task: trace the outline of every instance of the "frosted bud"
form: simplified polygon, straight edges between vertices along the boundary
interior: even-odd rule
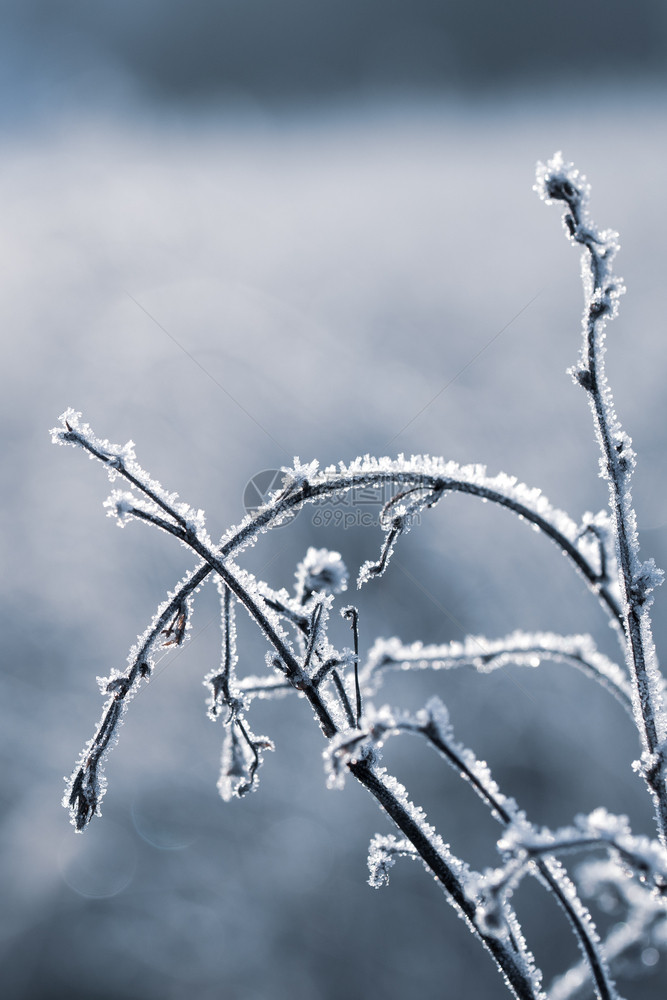
[[[223,743],[220,775],[217,786],[223,801],[229,801],[235,797],[241,798],[258,787],[258,770],[263,762],[263,751],[275,749],[273,742],[265,736],[256,736],[249,730],[245,720],[238,718],[231,719],[226,729]]]
[[[502,938],[506,936],[507,930],[507,925],[500,905],[498,900],[491,897],[484,900],[484,903],[478,907],[475,913],[475,923],[482,934],[498,938]]]
[[[302,601],[306,601],[314,592],[321,592],[328,595],[337,595],[347,590],[348,573],[340,554],[326,549],[316,549],[310,546],[303,561],[299,563],[296,573],[297,587],[297,594]]]

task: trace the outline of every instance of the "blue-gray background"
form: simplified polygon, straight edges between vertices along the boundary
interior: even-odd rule
[[[562,148],[594,181],[594,216],[623,234],[619,269],[630,287],[610,336],[609,367],[620,412],[640,454],[635,493],[645,554],[667,564],[664,289],[667,11],[663,2],[468,3],[293,0],[0,4],[0,259],[2,264],[3,586],[0,982],[11,1000],[218,1000],[306,1000],[503,997],[506,990],[422,868],[404,863],[381,893],[365,886],[366,842],[389,826],[362,790],[325,791],[320,737],[302,701],[257,706],[255,728],[276,738],[257,795],[225,806],[214,790],[222,730],[204,718],[202,678],[218,660],[215,596],[203,593],[188,647],[166,658],[131,708],[111,762],[104,818],[76,838],[59,803],[63,779],[93,729],[102,704],[94,679],[123,664],[129,645],[191,561],[186,552],[137,524],[119,533],[100,506],[109,488],[102,470],[71,451],[51,447],[46,431],[69,404],[81,410],[100,436],[136,441],[140,461],[167,486],[206,511],[214,535],[241,518],[243,486],[256,471],[315,456],[325,463],[366,453],[426,452],[514,473],[576,516],[605,504],[586,401],[564,373],[578,351],[580,300],[577,253],[563,240],[558,216],[531,193],[535,161]],[[580,677],[556,666],[529,671],[408,678],[387,686],[387,699],[416,707],[436,690],[450,707],[459,737],[474,748],[535,821],[558,825],[599,804],[631,815],[637,830],[651,830],[647,797],[630,768],[637,742],[621,710]],[[445,502],[402,542],[388,575],[359,595],[364,648],[378,635],[443,642],[470,632],[498,636],[518,627],[593,632],[602,648],[617,655],[602,613],[553,548],[504,514],[455,498]],[[494,864],[495,828],[468,788],[410,741],[388,748],[387,760],[458,852],[480,867]],[[261,541],[245,564],[286,586],[308,544],[340,549],[353,571],[379,547],[377,531],[327,530],[306,514]],[[516,900],[538,960],[550,977],[577,957],[562,916],[537,887],[525,887]],[[248,622],[241,621],[242,669],[261,670],[264,649]],[[660,997],[667,977],[647,967],[644,978],[623,987],[630,998]],[[665,647],[664,594],[656,601],[656,636]]]

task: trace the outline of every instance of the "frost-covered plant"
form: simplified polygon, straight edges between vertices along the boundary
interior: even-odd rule
[[[617,249],[616,233],[598,230],[587,215],[588,187],[583,177],[559,155],[538,168],[536,189],[546,204],[561,202],[568,239],[582,246],[585,299],[582,351],[570,374],[588,395],[601,454],[601,472],[609,487],[609,509],[574,520],[512,477],[429,457],[365,458],[321,470],[316,462],[285,469],[284,487],[215,544],[207,533],[204,515],[165,490],[138,465],[132,443],[120,446],[98,439],[76,411],[68,410],[52,433],[55,443],[76,445],[106,466],[111,481],[124,480],[126,490],[114,489],[105,506],[120,525],[140,519],[174,536],[197,555],[198,565],[168,595],[130,653],[127,667],[100,682],[107,699],[99,726],[72,775],[64,801],[79,832],[99,810],[106,786],[101,767],[132,695],[152,674],[157,656],[187,640],[193,597],[207,578],[214,578],[220,592],[222,664],[207,676],[209,717],[222,720],[225,730],[219,791],[225,800],[255,790],[264,751],[274,748],[270,739],[254,734],[248,719],[253,700],[294,692],[308,701],[326,742],[324,755],[329,785],[340,787],[349,773],[370,791],[397,828],[398,835],[376,835],[369,852],[370,885],[384,885],[398,857],[419,858],[444,889],[447,898],[493,958],[513,995],[522,1000],[567,1000],[593,994],[603,1000],[619,997],[611,977],[641,955],[667,949],[667,718],[663,704],[664,683],[658,667],[651,631],[651,592],[663,579],[652,560],[641,562],[630,485],[636,457],[616,415],[604,368],[604,328],[616,313],[623,286],[611,269]],[[294,591],[275,590],[242,568],[238,557],[267,531],[289,520],[304,505],[353,490],[380,486],[394,493],[381,512],[384,540],[378,559],[359,568],[358,587],[383,574],[396,544],[418,516],[451,492],[465,493],[502,506],[552,539],[595,595],[615,627],[626,666],[619,666],[597,651],[590,636],[516,632],[495,641],[476,637],[443,645],[403,644],[398,638],[377,639],[362,662],[359,650],[358,610],[351,605],[340,610],[351,626],[352,648],[334,647],[328,629],[336,598],[347,589],[348,573],[339,554],[311,548],[298,566]],[[446,669],[467,665],[485,673],[509,663],[535,667],[546,659],[572,664],[620,700],[637,727],[642,751],[634,766],[652,798],[656,837],[634,836],[626,819],[597,808],[556,831],[535,826],[512,798],[503,795],[486,765],[456,739],[445,706],[435,698],[414,715],[371,702],[387,670]],[[384,741],[405,732],[424,738],[471,786],[503,828],[498,844],[501,865],[477,873],[453,852],[381,762]],[[582,950],[582,962],[559,977],[546,992],[512,906],[512,892],[526,875],[537,878],[560,902]],[[238,677],[235,614],[238,603],[244,607],[269,643],[265,675]],[[611,897],[624,906],[625,922],[600,941],[583,897],[603,904]],[[577,885],[564,868],[562,858],[596,852],[577,872]]]

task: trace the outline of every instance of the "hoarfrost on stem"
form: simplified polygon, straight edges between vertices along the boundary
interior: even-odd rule
[[[256,789],[264,752],[274,748],[269,737],[254,735],[250,722],[254,700],[295,694],[306,701],[325,741],[324,758],[328,785],[341,788],[349,774],[373,796],[398,833],[375,835],[368,856],[371,887],[385,885],[398,858],[419,859],[442,887],[445,897],[495,962],[508,990],[519,1000],[545,999],[541,974],[526,943],[511,898],[526,876],[534,877],[557,900],[580,947],[581,961],[558,977],[549,990],[549,1000],[574,1000],[594,993],[598,1000],[619,1000],[611,972],[639,958],[648,964],[667,947],[667,721],[664,705],[665,682],[659,669],[651,631],[652,592],[664,578],[652,559],[641,558],[630,484],[637,457],[617,416],[604,367],[605,325],[616,316],[624,284],[613,273],[617,234],[595,227],[588,212],[589,185],[574,167],[558,155],[538,167],[536,189],[547,203],[561,203],[567,239],[581,247],[584,290],[583,345],[571,377],[588,395],[600,452],[600,471],[609,488],[609,509],[573,518],[550,503],[541,492],[504,473],[489,475],[485,468],[422,455],[375,458],[369,455],[322,469],[316,461],[285,467],[282,486],[215,544],[208,535],[204,513],[166,490],[138,464],[133,442],[121,446],[97,437],[78,411],[67,409],[51,433],[54,443],[75,446],[103,465],[115,486],[104,506],[121,527],[139,520],[171,535],[195,555],[196,565],[158,607],[155,617],[130,651],[127,665],[99,681],[106,699],[101,720],[69,780],[64,801],[79,832],[98,814],[107,787],[102,768],[132,696],[151,675],[157,659],[189,639],[194,598],[208,578],[215,579],[220,598],[221,658],[206,675],[208,717],[224,726],[219,791],[225,801]],[[615,627],[624,666],[601,653],[590,636],[514,630],[494,640],[479,635],[440,645],[418,641],[407,644],[396,637],[375,639],[362,658],[360,611],[351,605],[340,610],[352,629],[353,648],[338,648],[329,632],[336,600],[347,589],[349,574],[339,553],[311,547],[297,564],[293,591],[274,588],[239,565],[242,552],[309,502],[344,498],[351,490],[380,487],[388,492],[379,520],[383,535],[378,556],[358,568],[358,588],[386,571],[396,547],[419,518],[452,492],[495,504],[542,533],[564,554]],[[372,703],[387,671],[473,669],[484,675],[509,664],[536,669],[544,660],[578,668],[620,702],[636,726],[641,748],[634,768],[647,787],[655,811],[655,836],[633,834],[627,819],[597,807],[555,830],[536,826],[512,797],[503,793],[486,763],[456,738],[446,705],[434,696],[417,713]],[[501,863],[479,872],[457,857],[401,783],[381,765],[385,741],[407,734],[417,737],[469,785],[503,829],[497,843]],[[238,676],[236,606],[241,605],[267,641],[266,674]],[[584,898],[603,910],[620,905],[625,920],[601,941]],[[585,856],[574,877],[566,871],[562,859]]]

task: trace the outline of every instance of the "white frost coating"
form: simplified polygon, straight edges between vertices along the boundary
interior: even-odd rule
[[[274,744],[265,737],[256,737],[247,726],[245,715],[250,699],[244,696],[236,678],[236,667],[238,660],[236,644],[236,630],[234,610],[236,601],[229,588],[218,576],[216,581],[220,597],[222,653],[220,669],[209,674],[204,682],[208,684],[211,693],[208,705],[209,718],[215,720],[225,708],[227,715],[223,720],[227,731],[223,743],[221,766],[218,789],[223,799],[228,802],[232,797],[241,797],[256,788],[258,783],[257,772],[263,761],[262,750],[274,750]]]
[[[556,978],[549,987],[548,996],[550,1000],[574,1000],[578,997],[590,996],[590,970],[587,962],[581,961],[566,973]],[[609,953],[608,940],[604,942],[606,952]]]
[[[502,940],[510,937],[510,930],[508,916],[510,912],[509,901],[518,880],[513,877],[521,867],[519,861],[513,860],[500,869],[486,869],[483,873],[474,873],[468,884],[468,893],[471,900],[475,902],[475,923],[482,934],[489,935]]]
[[[578,526],[568,515],[552,506],[539,489],[529,487],[505,473],[489,476],[484,465],[463,465],[427,455],[399,456],[395,459],[387,458],[376,459],[367,455],[348,464],[340,463],[337,478],[332,477],[330,470],[313,471],[315,464],[285,470],[287,475],[295,478],[304,476],[304,469],[308,470],[308,486],[319,495],[342,493],[359,486],[386,483],[396,484],[401,489],[420,489],[419,508],[436,499],[434,492],[439,496],[458,487],[469,487],[463,491],[494,500],[493,494],[520,505],[541,518],[574,544],[579,534]]]
[[[104,507],[108,508],[107,516],[115,519],[118,526],[122,528],[126,525],[131,518],[131,512],[141,503],[130,491],[113,490],[108,498],[104,503]]]
[[[532,952],[528,948],[524,935],[516,913],[509,907],[506,917],[513,941],[515,942],[525,975],[530,982],[535,996],[535,1000],[548,1000],[547,996],[542,987],[543,973],[537,966]]]
[[[569,240],[583,247],[582,267],[585,301],[583,320],[583,342],[578,364],[571,370],[572,378],[586,390],[593,415],[600,452],[600,473],[609,485],[610,507],[614,527],[622,610],[626,635],[626,658],[633,681],[634,711],[645,749],[653,753],[667,738],[667,716],[663,702],[663,682],[657,662],[648,610],[651,590],[661,580],[654,565],[640,562],[636,518],[631,491],[631,479],[636,461],[630,438],[619,423],[605,371],[605,326],[617,314],[619,297],[625,291],[622,281],[613,274],[613,262],[619,247],[617,234],[610,230],[598,230],[588,214],[589,186],[572,164],[565,162],[560,152],[546,164],[538,164],[536,190],[547,203],[560,202],[564,208],[563,220]],[[667,795],[664,772],[659,778],[647,776],[647,783],[653,797],[663,838],[667,840]]]
[[[652,714],[656,732],[657,740],[656,751],[667,746],[667,713],[665,709],[665,682],[659,666],[652,635],[652,626],[648,608],[645,605],[640,617],[640,624],[643,640],[648,686],[650,693],[653,712]],[[667,775],[663,766],[662,786],[667,782]]]
[[[591,952],[595,957],[594,981],[604,983],[605,995],[612,1000],[620,1000],[616,991],[600,947],[600,940],[589,912],[580,899],[575,887],[558,861],[548,856],[541,859],[539,870],[531,860],[519,855],[510,859],[502,868],[487,871],[471,878],[469,889],[477,903],[476,922],[481,932],[502,938],[522,932],[509,903],[512,895],[524,874],[534,874],[548,888],[558,887],[556,897],[575,931],[583,957],[578,978],[590,988],[591,964]],[[554,1000],[550,989],[549,1000]]]
[[[209,697],[207,701],[207,715],[214,722],[225,709],[228,717],[224,720],[227,724],[233,719],[243,715],[247,705],[239,688],[236,676],[236,668],[238,661],[235,610],[236,598],[232,596],[228,588],[219,577],[216,577],[216,584],[220,595],[221,613],[221,665],[208,673],[203,682],[209,689]]]
[[[220,775],[217,786],[223,801],[229,801],[235,797],[241,798],[247,793],[256,789],[258,784],[257,771],[263,760],[262,750],[275,750],[274,744],[267,737],[256,737],[246,729],[246,736],[238,723],[233,723],[226,728],[222,751]]]
[[[607,508],[594,514],[589,511],[585,512],[581,520],[577,545],[579,550],[591,564],[597,565],[601,585],[603,582],[607,586],[615,601],[620,605],[621,599],[621,591],[619,586],[614,523]]]
[[[271,493],[266,502],[253,512],[246,515],[238,524],[230,526],[222,536],[218,544],[224,551],[239,553],[248,547],[254,546],[260,534],[283,524],[301,509],[306,498],[299,496],[299,491],[308,486],[310,476],[315,476],[319,467],[317,460],[304,465],[295,457],[293,466],[281,468],[284,475],[282,487]]]
[[[371,577],[378,577],[384,574],[394,550],[396,542],[400,536],[408,533],[414,521],[424,510],[435,506],[444,495],[444,484],[432,484],[425,481],[401,490],[386,503],[380,515],[380,523],[385,531],[385,538],[378,561],[368,560],[361,566],[357,580],[357,589],[361,588]]]
[[[549,888],[558,887],[557,899],[575,931],[583,956],[581,981],[587,983],[590,990],[591,962],[591,951],[595,956],[594,979],[604,983],[605,993],[611,1000],[620,1000],[616,991],[600,947],[600,940],[589,912],[580,899],[575,887],[558,861],[550,856],[541,858],[539,870],[532,860],[523,855],[518,855],[509,859],[502,868],[487,871],[471,880],[470,889],[477,894],[476,922],[481,932],[504,938],[508,933],[516,918],[509,905],[510,898],[523,876],[530,873],[537,876],[541,882]],[[549,1000],[553,999],[549,990]]]
[[[629,975],[641,971],[643,954],[648,947],[667,952],[667,938],[664,931],[667,926],[667,899],[636,880],[628,878],[627,870],[613,858],[589,861],[580,866],[577,873],[582,892],[588,897],[595,898],[602,909],[614,914],[617,921],[601,947],[607,961],[612,967],[618,965]],[[588,963],[580,962],[554,981],[549,992],[549,1000],[583,1000],[589,980]]]
[[[596,230],[587,213],[588,187],[575,169],[559,155],[538,172],[538,189],[545,200],[566,202],[565,226],[571,240],[584,247],[584,348],[572,374],[592,402],[602,454],[601,470],[610,485],[610,512],[585,513],[578,523],[550,505],[541,493],[503,474],[491,478],[482,466],[463,466],[424,456],[373,459],[368,456],[320,471],[317,461],[285,469],[282,487],[215,547],[206,533],[203,515],[160,487],[137,463],[132,442],[121,446],[96,438],[77,412],[68,409],[53,433],[55,443],[76,445],[104,464],[111,480],[121,475],[130,489],[113,490],[106,506],[120,526],[137,517],[172,534],[204,560],[168,600],[132,652],[128,669],[99,681],[107,700],[103,717],[70,782],[66,802],[78,830],[98,811],[105,785],[100,765],[116,737],[126,706],[142,679],[149,678],[158,651],[185,642],[190,625],[192,595],[213,570],[222,598],[222,665],[208,674],[210,715],[223,717],[226,727],[219,789],[225,800],[255,789],[263,751],[274,747],[269,739],[253,736],[244,716],[253,698],[278,695],[290,687],[306,700],[329,744],[325,756],[330,786],[340,786],[350,768],[414,842],[379,836],[372,841],[369,862],[372,885],[384,884],[396,856],[420,852],[426,866],[447,887],[460,915],[475,923],[510,987],[525,1000],[543,997],[539,977],[508,899],[525,874],[533,874],[554,894],[568,916],[589,965],[582,980],[577,967],[560,980],[568,997],[580,990],[591,971],[598,997],[616,998],[591,918],[555,855],[602,848],[607,852],[607,889],[613,882],[629,913],[622,930],[613,931],[605,945],[608,955],[629,962],[637,951],[648,965],[667,940],[667,849],[657,840],[633,836],[626,819],[598,809],[557,830],[533,827],[514,801],[502,794],[485,762],[455,740],[446,707],[436,698],[415,714],[364,704],[356,684],[358,631],[357,610],[352,608],[355,650],[336,651],[328,639],[327,624],[334,596],[347,588],[347,572],[338,553],[310,548],[297,572],[297,597],[269,587],[232,561],[263,532],[283,523],[307,502],[340,497],[356,487],[389,487],[394,494],[379,515],[385,538],[378,561],[362,565],[358,583],[383,573],[396,543],[420,514],[450,492],[463,492],[500,505],[547,535],[574,564],[627,640],[628,675],[598,652],[589,637],[517,632],[494,642],[477,637],[443,646],[403,645],[397,639],[377,640],[362,673],[367,696],[388,669],[471,667],[485,673],[511,662],[535,668],[544,658],[575,665],[607,687],[625,707],[632,703],[644,745],[637,768],[651,791],[662,838],[667,845],[667,719],[660,702],[665,687],[655,659],[649,614],[653,590],[664,576],[652,560],[640,560],[630,481],[635,462],[631,440],[620,427],[604,372],[604,325],[615,314],[623,285],[611,273],[617,234]],[[378,767],[386,738],[406,731],[424,737],[472,787],[506,829],[499,842],[503,864],[482,874],[474,873],[449,850],[399,784]],[[238,598],[270,644],[269,677],[236,680],[237,653],[233,609]]]
[[[333,595],[337,595],[347,590],[348,580],[348,573],[340,554],[326,549],[317,549],[309,546],[305,557],[298,565],[296,572],[296,594],[299,601],[304,603],[316,592]]]
[[[146,510],[173,515],[178,522],[196,532],[203,532],[205,524],[204,511],[195,510],[187,504],[178,501],[178,494],[165,491],[159,482],[151,478],[137,462],[133,442],[129,441],[124,445],[118,445],[96,437],[89,425],[81,420],[82,414],[69,407],[60,417],[61,426],[51,429],[52,442],[59,444],[68,444],[82,448],[105,465],[110,481],[114,481],[118,475],[123,476],[145,494],[142,500]],[[113,494],[104,506],[113,507]],[[146,498],[154,502],[147,505]],[[132,494],[125,494],[130,498],[134,499]]]
[[[317,658],[322,663],[331,658],[337,658],[336,649],[328,642],[327,631],[334,596],[321,593],[315,595],[307,609],[309,613],[309,624],[307,644],[302,667],[305,674],[313,673],[313,667]]]
[[[486,762],[477,758],[473,751],[456,740],[446,709],[438,697],[434,697],[415,715],[415,722],[420,732],[432,742],[450,766],[454,768],[464,780],[470,783],[476,793],[490,808],[494,817],[504,823],[511,821],[518,825],[525,823],[525,816],[513,798],[504,795],[495,781]]]
[[[564,636],[546,632],[529,633],[518,630],[503,638],[494,640],[479,636],[469,636],[460,642],[456,641],[439,645],[425,645],[419,641],[405,646],[398,638],[376,639],[360,672],[360,678],[366,693],[373,694],[381,683],[383,671],[389,669],[411,670],[418,669],[452,669],[460,667],[471,667],[484,674],[511,664],[519,666],[538,667],[542,659],[572,664],[595,678],[616,696],[630,711],[632,694],[628,678],[621,668],[598,651],[591,637],[587,635]]]
[[[622,903],[632,910],[662,918],[667,917],[667,899],[664,894],[658,894],[640,880],[628,878],[627,869],[611,857],[603,859],[589,860],[580,865],[577,871],[577,877],[583,893],[588,897],[597,898],[602,908],[614,913],[618,903]]]
[[[542,862],[550,880],[558,885],[561,894],[557,897],[559,904],[566,914],[573,928],[578,924],[583,930],[583,934],[576,932],[578,944],[583,957],[582,966],[585,970],[590,990],[591,960],[586,948],[592,948],[599,971],[598,975],[603,977],[606,989],[611,1000],[622,1000],[617,991],[601,941],[590,913],[582,901],[575,885],[560,862],[552,857],[546,857]],[[540,877],[543,884],[549,884],[546,878]],[[549,1000],[553,1000],[551,988],[548,994]]]
[[[363,729],[346,729],[332,737],[323,753],[325,772],[327,779],[327,787],[333,789],[343,789],[348,765],[363,760],[373,763],[377,763],[381,757],[379,750],[379,745],[368,731]]]
[[[463,861],[455,856],[436,831],[427,821],[425,812],[411,801],[404,786],[384,768],[379,767],[372,770],[402,806],[419,829],[422,834],[445,862],[465,890],[473,874],[469,866]]]
[[[518,807],[514,799],[503,794],[494,780],[486,762],[479,760],[473,752],[455,739],[446,707],[438,697],[432,697],[424,708],[414,714],[390,708],[387,704],[376,711],[370,704],[360,723],[360,728],[344,735],[354,747],[354,752],[358,754],[362,748],[367,752],[371,750],[377,754],[390,736],[406,732],[424,736],[441,754],[452,768],[465,780],[469,782],[475,791],[491,809],[493,815],[504,823],[513,822],[518,826],[526,822],[524,814]],[[341,781],[337,770],[332,780]],[[345,742],[342,733],[340,739]]]
[[[508,899],[526,874],[535,874],[534,864],[539,858],[543,869],[540,877],[543,882],[556,882],[560,890],[559,900],[571,922],[585,929],[586,939],[595,950],[598,974],[604,976],[608,994],[615,999],[617,995],[606,964],[619,955],[617,949],[622,943],[623,951],[640,941],[646,943],[648,928],[667,913],[667,898],[662,894],[666,883],[667,851],[657,840],[631,835],[627,817],[615,816],[600,808],[587,815],[576,816],[574,826],[553,831],[547,828],[538,829],[525,822],[510,824],[497,846],[507,860],[501,868],[483,873],[477,886],[480,897],[478,920],[480,929],[492,932],[493,927],[500,927]],[[583,867],[580,871],[583,891],[588,895],[601,896],[600,883],[604,881],[604,891],[609,895],[608,884],[624,886],[619,896],[625,900],[630,911],[628,923],[634,929],[618,938],[611,935],[613,946],[601,948],[595,925],[562,867],[552,855],[584,850],[598,850],[602,847],[610,851],[608,860]],[[548,995],[564,998],[577,995],[577,991],[589,980],[590,956],[580,936],[584,960],[557,981],[557,989]]]
[[[358,727],[344,729],[332,738],[323,754],[328,787],[343,788],[347,765],[363,759],[378,763],[381,758],[381,749],[386,739],[391,735],[406,731],[420,732],[420,723],[408,713],[395,710],[386,705],[376,710],[372,704],[367,704],[365,715],[360,719]]]
[[[449,847],[431,825],[427,822],[425,812],[411,802],[403,785],[383,768],[373,767],[374,772],[391,794],[402,806],[419,829],[421,834],[445,863],[447,867],[457,881],[466,897],[470,900],[474,898],[474,890],[479,876],[463,861],[454,855]],[[535,965],[532,954],[527,949],[517,921],[510,916],[512,930],[516,931],[512,952],[513,958],[526,980],[531,986],[535,1000],[547,1000],[541,987],[542,975]],[[468,925],[474,930],[474,924],[468,920]],[[430,874],[430,867],[424,862],[426,869]],[[458,910],[459,914],[463,916],[463,910]]]
[[[394,865],[398,857],[409,857],[415,860],[419,857],[413,845],[406,839],[400,839],[392,835],[384,835],[376,834],[371,840],[369,846],[368,861],[369,875],[368,884],[374,888],[379,888],[388,884],[390,879],[389,872]]]
[[[355,487],[394,484],[415,494],[414,504],[421,509],[432,505],[447,491],[463,491],[505,506],[543,530],[562,548],[566,548],[571,558],[580,557],[576,567],[583,571],[591,586],[596,576],[596,568],[585,555],[586,546],[579,543],[581,533],[574,521],[561,511],[552,507],[538,489],[530,489],[505,473],[489,478],[484,467],[479,465],[460,466],[456,463],[425,456],[374,459],[366,456],[340,468],[319,471],[317,461],[305,465],[296,460],[293,468],[284,470],[287,485],[254,514],[248,514],[240,523],[227,531],[218,545],[223,557],[255,544],[260,534],[282,523],[305,503],[326,495],[341,496]],[[54,439],[59,443],[81,444],[80,438],[63,428],[53,430]],[[201,536],[201,518],[188,508],[194,526]],[[391,542],[386,551],[384,565],[397,536],[390,531],[387,537]],[[377,563],[366,567],[362,575],[365,580],[371,569],[379,572]],[[73,415],[75,411],[67,411],[63,418]],[[207,547],[212,548],[210,540],[205,537]],[[409,526],[406,519],[401,530]],[[176,495],[164,495],[170,499]]]
[[[552,830],[548,828],[537,828],[523,823],[509,826],[498,843],[498,848],[504,855],[511,855],[514,860],[520,859],[524,865],[533,858],[548,853],[556,854],[605,847],[617,854],[623,866],[631,871],[643,882],[651,881],[658,886],[667,880],[667,850],[657,840],[632,834],[627,817],[614,815],[603,808],[599,808],[588,814],[582,814],[575,817],[573,826]]]
[[[231,801],[238,793],[238,789],[249,782],[249,771],[253,759],[251,751],[247,744],[239,735],[235,726],[230,726],[226,732],[222,751],[220,775],[217,786],[223,801]]]
[[[290,653],[294,654],[294,649],[288,634],[283,625],[281,617],[267,602],[264,595],[266,589],[261,587],[259,582],[253,574],[239,566],[230,559],[225,559],[225,568],[236,581],[244,593],[250,598],[252,603],[260,609],[261,613],[285,647]],[[251,610],[244,604],[249,614],[253,617]]]
[[[198,570],[188,574],[160,606],[150,625],[129,651],[126,671],[112,670],[108,678],[98,679],[100,686],[112,696],[105,704],[94,736],[85,747],[70,778],[67,782],[63,803],[70,811],[70,819],[80,833],[94,815],[101,815],[100,805],[106,791],[106,780],[103,773],[103,767],[108,753],[117,740],[118,730],[129,703],[143,680],[148,681],[153,670],[158,653],[170,647],[179,646],[189,638],[192,599],[200,584]]]
[[[268,699],[281,697],[295,690],[293,686],[287,682],[283,676],[274,677],[268,676],[251,675],[238,679],[237,684],[240,693],[246,699]]]
[[[465,890],[475,906],[476,924],[480,932],[504,940],[511,936],[525,949],[518,922],[508,903],[513,890],[525,873],[536,875],[556,896],[572,925],[583,952],[596,952],[599,943],[592,920],[563,869],[553,858],[544,858],[539,869],[532,866],[531,859],[520,855],[509,860],[503,869],[483,875],[472,874]],[[435,697],[415,717],[413,722],[427,738],[431,740],[452,767],[456,769],[490,808],[497,819],[518,834],[531,835],[533,828],[514,800],[502,794],[484,761],[478,761],[472,751],[455,742],[445,707]],[[525,960],[537,994],[541,995],[541,973],[536,969],[531,954],[526,950]],[[610,977],[602,959],[598,956],[596,976],[603,977],[609,998],[615,998]]]
[[[649,607],[653,602],[652,591],[663,584],[665,572],[657,566],[653,557],[639,564],[633,584],[635,592],[635,599],[640,606]]]

